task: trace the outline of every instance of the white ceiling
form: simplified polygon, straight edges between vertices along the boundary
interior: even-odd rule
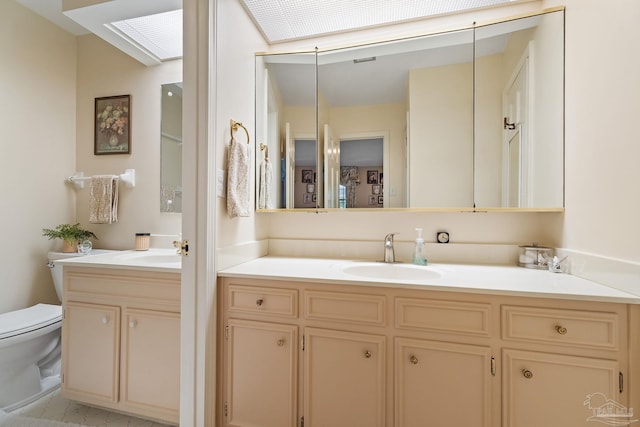
[[[245,8],[267,41],[271,43],[357,29],[425,18],[438,15],[491,7],[514,2],[524,2],[533,0],[238,0]],[[175,36],[166,36],[167,26],[163,26],[160,30],[144,36],[141,41],[131,41],[131,35],[140,35],[139,30],[125,31],[111,23],[182,9],[182,0],[82,0],[83,6],[63,11],[63,0],[15,0],[74,35],[95,34],[147,65],[157,65],[163,60],[162,55],[169,57],[175,56],[176,38],[181,39],[181,32]],[[165,48],[161,43],[169,43],[175,46]]]
[[[87,6],[63,11],[62,0],[15,0],[25,6],[74,35],[81,35],[93,33],[146,65],[156,65],[162,62],[162,59],[138,42],[134,42],[127,37],[123,37],[123,32],[115,28],[111,23],[136,18],[182,9],[182,0],[84,0]],[[181,41],[182,33],[181,28],[178,36]],[[174,43],[176,37],[167,38]],[[167,31],[166,27],[161,30]]]
[[[425,18],[433,16],[489,7],[513,2],[518,0],[320,0],[241,0],[268,42],[272,43],[314,36]]]

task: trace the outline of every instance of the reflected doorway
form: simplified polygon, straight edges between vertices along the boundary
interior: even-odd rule
[[[317,144],[315,139],[294,139],[294,167],[295,171],[293,174],[293,204],[294,208],[307,208],[311,209],[316,207],[317,197],[317,177],[316,148]]]
[[[338,207],[343,208],[381,208],[385,206],[384,199],[384,182],[385,178],[384,161],[384,137],[373,137],[372,138],[340,139],[340,178],[338,194]]]

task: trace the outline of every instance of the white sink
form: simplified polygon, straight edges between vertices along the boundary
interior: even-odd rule
[[[71,258],[59,261],[61,263],[65,265],[75,265],[114,268],[136,269],[158,271],[180,271],[182,262],[181,256],[177,254],[175,249],[163,248],[152,248],[146,251],[136,251],[132,250],[120,251],[111,251],[104,253],[80,257]]]
[[[118,262],[141,264],[148,265],[181,264],[181,255],[176,254],[174,250],[171,250],[172,253],[158,253],[159,251],[152,250],[148,252],[139,252],[129,251],[114,258]]]
[[[430,280],[437,279],[442,277],[441,273],[430,267],[426,266],[419,266],[411,264],[392,263],[359,263],[344,267],[343,272],[350,275],[367,278],[397,280]]]
[[[180,255],[174,254],[156,254],[150,253],[146,254],[123,256],[119,259],[126,260],[134,260],[137,262],[158,264],[169,263],[180,263],[181,259]]]

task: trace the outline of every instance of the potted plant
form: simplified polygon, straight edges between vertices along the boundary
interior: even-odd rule
[[[97,239],[97,237],[93,232],[81,228],[79,222],[73,225],[67,224],[61,224],[52,229],[43,228],[43,236],[49,237],[49,240],[58,238],[63,240],[63,252],[77,252],[77,247],[78,243],[91,238]]]

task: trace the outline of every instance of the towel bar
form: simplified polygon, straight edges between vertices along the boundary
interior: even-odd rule
[[[126,169],[124,173],[116,176],[127,188],[131,188],[135,187],[135,169]],[[66,180],[76,186],[76,188],[84,188],[84,181],[92,179],[89,177],[85,177],[83,172],[76,172]]]

